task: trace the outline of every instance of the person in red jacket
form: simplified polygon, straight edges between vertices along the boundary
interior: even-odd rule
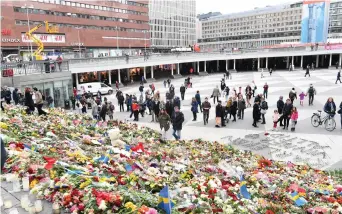
[[[134,116],[134,121],[138,121],[139,119],[139,105],[135,100],[132,105],[132,109]]]
[[[266,82],[265,85],[263,87],[264,90],[263,93],[264,98],[267,99],[268,91],[269,86],[268,85]]]

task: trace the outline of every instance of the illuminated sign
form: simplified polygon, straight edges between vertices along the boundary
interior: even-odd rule
[[[65,43],[66,39],[65,40],[65,35],[57,34],[41,34],[37,33],[39,34],[33,34],[34,36],[42,42],[45,43]],[[30,40],[28,36],[24,33],[22,33],[22,41],[27,43],[28,42],[35,42],[31,40]]]
[[[3,38],[0,40],[4,43],[20,43],[20,39],[12,38]]]
[[[7,36],[11,35],[11,30],[9,29],[2,29],[1,32],[2,37],[3,36]]]

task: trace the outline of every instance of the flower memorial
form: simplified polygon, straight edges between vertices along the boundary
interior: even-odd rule
[[[159,141],[160,134],[154,130],[132,124],[115,121],[103,123],[92,120],[89,116],[67,113],[59,109],[52,109],[48,116],[26,115],[21,107],[8,107],[2,117],[0,126],[9,155],[3,173],[16,173],[20,177],[29,177],[30,194],[35,194],[38,199],[45,199],[72,213],[134,213],[147,214],[166,213],[197,213],[338,213],[342,213],[342,186],[324,171],[316,170],[308,166],[269,160],[257,155],[215,142],[204,141],[199,139],[186,141]]]

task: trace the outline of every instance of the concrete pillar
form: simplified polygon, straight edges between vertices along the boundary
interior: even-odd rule
[[[257,63],[257,67],[259,70],[260,66],[260,58],[258,58]]]
[[[153,80],[154,76],[153,65],[152,67],[151,65],[151,77]]]
[[[268,57],[266,57],[266,63],[265,67],[267,70],[268,66]]]
[[[342,60],[342,54],[340,54],[339,57],[339,64],[338,64],[341,68]]]
[[[144,78],[146,81],[146,67],[144,66],[143,70],[144,68]]]
[[[288,70],[289,66],[289,56],[287,56],[287,62],[286,67]]]
[[[129,68],[127,68],[127,78],[130,82],[131,81],[131,77],[129,72]]]
[[[79,82],[78,73],[76,73],[76,90],[78,88]]]
[[[329,67],[332,66],[332,54],[330,54],[329,63]]]
[[[217,71],[219,71],[219,60],[217,60]]]
[[[301,56],[300,67],[303,68],[303,56]]]
[[[319,55],[317,55],[316,58],[316,68],[318,68],[319,64]]]
[[[122,70],[118,69],[118,83],[121,83],[121,71]]]
[[[197,71],[199,74],[200,70],[200,62],[198,60],[197,65]]]
[[[321,58],[321,67],[323,67],[324,63],[324,59],[325,55],[324,54]]]
[[[226,60],[226,71],[228,71],[228,60]]]
[[[206,61],[204,61],[204,72],[207,72],[206,65]]]
[[[292,56],[291,63],[292,67],[294,64],[294,56]]]
[[[111,77],[111,72],[113,71],[109,70],[108,73],[108,81],[110,86],[112,84]]]
[[[236,70],[236,60],[234,58],[233,70]]]

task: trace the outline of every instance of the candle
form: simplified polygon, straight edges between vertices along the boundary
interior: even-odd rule
[[[35,208],[36,212],[41,212],[43,210],[42,201],[41,200],[37,200],[35,203]]]
[[[14,176],[12,182],[13,180],[13,192],[20,192],[21,191],[21,187],[20,182],[18,177]]]
[[[12,201],[10,200],[5,200],[4,203],[4,208],[7,209],[12,207],[13,205],[12,206]]]
[[[10,173],[6,174],[6,180],[7,182],[11,182],[13,180],[14,174]]]
[[[29,195],[23,195],[21,198],[21,207],[26,210],[27,209],[28,209],[30,202],[28,196]]]
[[[25,191],[29,191],[29,177],[24,177],[23,179],[22,177],[23,189]]]
[[[9,210],[9,214],[19,214],[19,210],[18,212],[17,208],[13,208]]]
[[[60,214],[60,210],[59,205],[58,203],[54,203],[52,207],[53,210],[53,214]]]
[[[29,212],[28,210],[29,214],[33,214],[37,212],[36,211],[35,206],[31,206],[30,208],[29,206]]]

